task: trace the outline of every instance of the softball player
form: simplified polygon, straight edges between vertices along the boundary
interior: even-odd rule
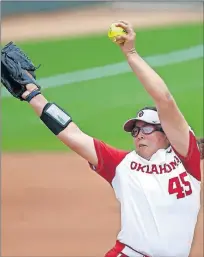
[[[121,20],[118,25],[127,31],[127,35],[122,35],[116,39],[122,42],[119,46],[132,70],[155,103],[155,108],[146,107],[137,112],[136,116],[126,121],[123,129],[132,136],[135,147],[134,151],[128,152],[114,148],[107,144],[82,132],[78,126],[73,122],[72,117],[56,104],[48,102],[42,95],[35,84],[27,84],[27,90],[22,94],[22,98],[29,102],[33,109],[44,123],[61,141],[87,161],[93,170],[110,183],[121,206],[121,228],[115,246],[104,256],[109,257],[140,257],[144,256],[159,257],[185,257],[189,255],[198,213],[200,206],[200,182],[201,178],[200,165],[200,154],[194,133],[190,128],[163,80],[139,55],[135,48],[135,33],[130,24]]]

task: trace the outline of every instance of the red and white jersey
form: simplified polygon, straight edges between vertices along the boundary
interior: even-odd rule
[[[121,229],[118,235],[117,239],[124,244],[137,251],[145,254],[149,256],[164,257],[187,257],[189,254],[200,204],[200,182],[201,178],[200,169],[200,155],[195,136],[190,131],[190,142],[188,156],[184,158],[171,148],[158,150],[150,160],[142,159],[135,151],[127,152],[116,149],[108,145],[101,141],[94,139],[95,148],[98,158],[98,167],[89,166],[109,182],[114,189],[116,197],[119,201],[121,205]],[[136,252],[131,251],[131,257],[137,256]]]

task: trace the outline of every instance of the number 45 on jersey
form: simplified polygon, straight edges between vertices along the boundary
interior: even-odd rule
[[[187,172],[182,172],[184,173],[179,174],[179,176],[171,178],[169,181],[168,190],[169,194],[176,194],[177,199],[179,199],[183,198],[192,194],[192,190],[190,182],[187,179],[188,175]]]

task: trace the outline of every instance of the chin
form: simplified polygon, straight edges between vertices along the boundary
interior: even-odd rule
[[[148,151],[144,149],[138,149],[140,150],[136,150],[137,154],[143,158],[148,160],[149,159],[151,158],[152,154],[148,153]]]

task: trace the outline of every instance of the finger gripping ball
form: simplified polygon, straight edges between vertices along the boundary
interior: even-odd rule
[[[119,36],[128,34],[126,32],[126,30],[124,30],[124,29],[120,27],[116,27],[116,23],[113,23],[109,28],[108,32],[108,36],[111,41],[116,42],[116,37]],[[117,43],[119,43],[119,44],[124,42],[124,40],[118,40]]]

